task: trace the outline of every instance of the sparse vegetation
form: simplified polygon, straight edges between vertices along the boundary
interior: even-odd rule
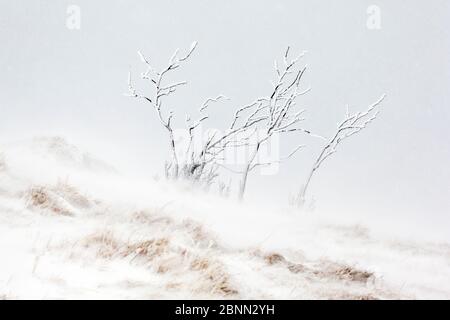
[[[343,266],[338,267],[335,272],[338,278],[351,281],[366,282],[370,279],[374,277],[374,274],[370,272],[362,270],[360,270],[350,266],[343,265]]]
[[[155,238],[147,240],[122,240],[110,230],[104,230],[89,235],[82,240],[80,244],[83,248],[95,251],[95,257],[108,260],[128,258],[129,263],[146,265],[157,273],[162,274],[170,273],[175,278],[181,277],[186,270],[198,274],[191,285],[193,290],[201,294],[206,294],[222,296],[233,296],[238,294],[238,290],[234,289],[229,276],[220,262],[213,258],[209,251],[212,247],[208,247],[202,250],[197,245],[189,248],[181,248],[174,244],[172,244],[168,238]],[[187,227],[187,232],[192,232],[189,228],[189,224],[181,224]],[[184,283],[181,278],[179,283]],[[178,231],[182,232],[182,228]]]
[[[48,213],[65,216],[73,216],[78,209],[86,209],[90,208],[92,204],[90,199],[86,196],[82,194],[74,187],[65,182],[59,181],[54,187],[38,186],[33,186],[26,192],[25,197],[29,207],[39,208],[44,213]]]
[[[1,292],[6,299],[27,297],[27,292],[18,291],[17,279],[38,283],[37,289],[48,283],[49,288],[63,288],[72,297],[89,292],[96,298],[104,298],[117,293],[114,297],[159,298],[259,298],[378,299],[406,297],[411,298],[417,287],[427,285],[426,277],[405,275],[403,261],[425,263],[429,260],[438,280],[447,272],[443,266],[447,264],[448,246],[424,245],[408,242],[394,244],[391,239],[381,239],[362,225],[335,226],[328,223],[321,227],[311,224],[309,228],[308,220],[291,220],[285,217],[279,221],[281,230],[293,239],[291,246],[279,241],[275,237],[267,238],[277,214],[270,216],[263,209],[251,225],[251,229],[241,229],[246,207],[230,202],[200,193],[195,196],[197,200],[165,196],[166,190],[152,194],[151,198],[130,197],[128,180],[123,186],[123,177],[118,176],[110,196],[105,189],[100,193],[75,179],[69,181],[70,174],[61,174],[67,179],[31,179],[10,174],[1,174],[0,189],[9,189],[1,194],[2,228],[0,235],[17,246],[2,246],[16,268],[8,270],[8,264],[2,266],[3,279],[11,279],[11,284],[0,283]],[[415,289],[404,292],[399,289],[366,268],[378,259],[384,259],[382,263],[392,268],[383,268],[382,273],[391,272],[390,276],[415,284]],[[335,243],[348,259],[338,259],[335,254],[328,255],[329,248],[323,243]],[[426,289],[418,292],[443,297],[445,293]],[[61,290],[49,290],[45,297],[59,297]],[[215,210],[222,214],[211,217],[210,212]],[[300,225],[293,226],[293,221],[301,221]],[[321,241],[316,241],[317,234],[321,235]],[[171,192],[182,192],[175,187]],[[348,261],[361,261],[357,265]],[[75,285],[72,279],[80,279]],[[35,294],[42,298],[43,292]],[[13,162],[11,168],[18,167]]]
[[[305,203],[307,190],[313,177],[324,161],[336,152],[336,148],[342,141],[359,132],[375,119],[378,113],[378,107],[384,99],[384,95],[364,112],[350,113],[347,108],[346,116],[330,139],[316,134],[300,125],[303,121],[305,109],[297,109],[297,99],[309,92],[310,88],[301,89],[301,81],[307,67],[299,67],[300,60],[304,56],[304,52],[295,58],[291,58],[289,46],[285,52],[281,63],[275,62],[275,78],[272,89],[267,94],[246,105],[234,108],[235,112],[228,127],[222,133],[216,130],[209,132],[206,140],[202,136],[201,127],[211,117],[208,113],[210,104],[228,100],[222,93],[214,98],[209,98],[199,107],[197,120],[192,120],[191,115],[186,115],[185,130],[188,135],[187,141],[175,139],[174,119],[177,111],[168,109],[166,99],[188,83],[184,81],[167,83],[168,75],[180,67],[191,57],[197,46],[195,41],[186,54],[180,56],[178,48],[172,56],[166,67],[159,71],[155,70],[146,57],[139,50],[138,55],[147,68],[141,75],[141,79],[149,84],[154,90],[149,93],[140,93],[133,82],[130,72],[128,79],[128,96],[142,100],[150,104],[155,111],[159,121],[168,133],[171,159],[165,166],[166,177],[173,179],[186,179],[208,187],[217,182],[219,191],[225,195],[229,194],[229,189],[219,179],[221,170],[225,169],[240,175],[238,198],[243,199],[247,186],[248,175],[256,168],[283,162],[302,149],[304,144],[300,143],[286,156],[266,159],[262,160],[259,156],[263,147],[272,143],[271,138],[280,137],[297,132],[320,138],[326,142],[307,177],[300,192],[292,202],[300,206]],[[235,154],[242,150],[245,156],[243,168],[237,170],[229,168],[226,157],[227,151],[232,149]],[[194,146],[200,142],[200,147]]]
[[[48,212],[53,214],[66,216],[70,216],[74,214],[62,205],[60,199],[53,192],[46,188],[41,186],[35,186],[30,189],[27,194],[28,202],[29,206],[38,208],[42,210],[42,212]]]
[[[82,246],[87,249],[95,249],[97,257],[105,259],[111,259],[120,254],[124,244],[117,239],[114,234],[111,230],[104,230],[106,231],[97,232],[86,237],[81,241]]]

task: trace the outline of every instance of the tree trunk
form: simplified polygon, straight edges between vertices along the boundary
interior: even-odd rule
[[[250,167],[250,164],[247,164],[243,173],[242,180],[241,180],[239,192],[238,197],[239,201],[241,201],[243,200],[246,187],[248,176],[249,171]]]
[[[170,143],[172,150],[172,178],[176,180],[177,179],[178,179],[179,172],[179,168],[178,159],[176,152],[175,139],[174,141],[173,131],[170,129],[169,128]]]
[[[313,175],[317,168],[315,166],[310,172],[306,181],[302,188],[298,197],[298,206],[301,207],[305,204],[306,198],[306,193],[311,180]]]
[[[241,202],[243,200],[245,192],[249,173],[253,163],[259,151],[259,149],[261,144],[262,143],[258,142],[253,153],[250,158],[246,165],[245,170],[244,170],[241,182],[240,187],[238,198]]]

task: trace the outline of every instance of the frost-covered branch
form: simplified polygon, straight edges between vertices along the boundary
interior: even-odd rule
[[[288,156],[283,158],[262,162],[257,158],[263,145],[271,142],[270,139],[275,135],[280,135],[292,132],[301,132],[310,134],[310,130],[306,130],[298,125],[304,120],[303,115],[305,109],[296,109],[296,101],[298,97],[307,93],[310,89],[301,90],[301,80],[306,70],[306,67],[299,68],[298,64],[305,52],[290,60],[290,48],[288,47],[283,57],[283,65],[281,68],[276,60],[275,64],[276,80],[269,95],[265,97],[260,97],[253,102],[237,110],[230,129],[239,128],[243,128],[244,131],[254,127],[258,129],[258,134],[243,169],[239,193],[239,198],[243,199],[245,192],[249,173],[256,168],[262,166],[266,166],[283,161],[291,157],[301,149],[302,145],[297,146]],[[242,119],[244,119],[240,127],[236,125]]]
[[[150,93],[141,93],[135,87],[130,72],[128,76],[128,96],[143,100],[151,105],[155,112],[158,120],[168,133],[172,160],[166,164],[166,176],[174,179],[185,178],[196,181],[201,181],[209,185],[219,176],[219,169],[226,169],[241,175],[239,194],[241,200],[244,196],[249,174],[256,168],[282,162],[292,157],[303,148],[303,144],[298,144],[287,156],[263,161],[260,156],[262,148],[273,142],[273,138],[292,133],[302,133],[325,140],[325,144],[308,176],[299,198],[303,201],[313,175],[328,158],[335,153],[338,146],[342,141],[359,132],[375,119],[378,113],[378,107],[385,97],[382,97],[365,111],[352,114],[347,110],[345,119],[339,124],[333,136],[326,138],[315,134],[302,126],[305,110],[297,105],[298,98],[310,92],[310,88],[302,88],[302,80],[307,68],[299,65],[305,51],[295,57],[291,57],[289,46],[284,53],[281,62],[275,61],[275,79],[270,90],[264,95],[243,106],[236,107],[225,131],[208,132],[207,136],[203,138],[201,128],[210,118],[210,109],[213,104],[228,100],[223,94],[206,100],[197,108],[198,115],[192,118],[186,114],[185,123],[188,141],[185,146],[183,163],[179,160],[180,142],[175,141],[173,123],[176,113],[166,107],[166,99],[188,83],[184,81],[168,81],[168,75],[178,68],[191,57],[197,46],[195,41],[184,55],[177,49],[162,70],[156,71],[148,59],[139,50],[138,54],[145,68],[140,78],[150,84]],[[242,170],[229,169],[224,161],[228,149],[248,151]],[[197,143],[200,136],[201,142]]]
[[[227,148],[235,148],[238,146],[232,143],[236,135],[243,132],[248,127],[252,125],[251,123],[228,130],[225,133],[212,135],[202,143],[200,148],[194,148],[194,140],[200,136],[199,129],[205,121],[209,119],[208,112],[211,104],[223,101],[229,99],[222,95],[206,99],[198,109],[199,115],[197,119],[193,119],[187,114],[185,121],[188,138],[185,154],[185,163],[181,164],[178,158],[180,146],[176,142],[174,137],[173,120],[175,116],[175,112],[171,110],[167,110],[164,100],[169,96],[173,94],[181,87],[186,85],[187,81],[182,81],[166,83],[167,76],[174,70],[178,69],[182,64],[190,58],[197,46],[197,42],[194,42],[187,53],[181,57],[178,48],[171,57],[166,67],[157,72],[150,64],[150,60],[143,55],[142,52],[138,51],[139,58],[146,65],[146,70],[141,75],[141,79],[149,82],[152,89],[152,94],[143,94],[137,91],[134,85],[131,76],[131,72],[128,76],[128,96],[135,98],[142,99],[151,104],[156,113],[158,120],[167,131],[169,135],[169,141],[172,158],[171,162],[165,164],[166,176],[176,179],[180,177],[184,177],[195,180],[205,180],[209,185],[217,176],[217,164]]]
[[[144,95],[137,92],[132,82],[131,73],[129,73],[128,80],[128,87],[129,91],[127,95],[135,98],[144,99],[152,105],[160,122],[167,131],[169,135],[169,139],[172,156],[172,162],[165,167],[173,172],[171,172],[170,176],[177,178],[179,174],[179,162],[177,154],[176,146],[172,124],[172,120],[174,116],[174,112],[170,110],[164,114],[163,109],[163,102],[165,98],[176,92],[178,88],[187,84],[187,81],[182,81],[173,83],[165,84],[165,80],[168,73],[180,67],[181,63],[187,60],[192,54],[197,46],[197,42],[194,42],[187,53],[183,56],[179,57],[179,49],[176,50],[169,60],[167,66],[160,71],[156,71],[151,65],[148,59],[138,50],[138,54],[141,60],[146,66],[146,71],[141,74],[141,79],[149,81],[153,89],[153,95]]]
[[[347,108],[345,119],[340,123],[338,125],[334,134],[327,141],[323,147],[319,155],[316,159],[312,168],[310,171],[298,197],[298,202],[301,206],[305,201],[306,193],[312,178],[315,173],[327,159],[337,152],[337,148],[343,141],[359,132],[375,120],[379,112],[378,108],[386,96],[382,95],[378,100],[368,107],[366,111],[350,114],[348,107]]]

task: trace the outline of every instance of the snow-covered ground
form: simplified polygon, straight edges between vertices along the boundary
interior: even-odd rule
[[[450,298],[450,244],[444,241],[428,241],[420,237],[403,237],[393,231],[394,225],[387,231],[373,226],[340,222],[319,213],[302,214],[292,209],[269,209],[250,204],[238,204],[233,201],[197,191],[186,185],[172,185],[166,182],[124,177],[105,162],[99,161],[59,138],[41,138],[0,147],[0,299],[88,299],[92,298],[157,299],[200,298],[299,299],[357,299]]]

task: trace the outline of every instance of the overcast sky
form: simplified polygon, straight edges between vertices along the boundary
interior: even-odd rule
[[[187,49],[194,40],[199,42],[196,53],[177,77],[190,83],[171,101],[183,120],[185,111],[194,110],[205,98],[223,93],[232,99],[229,104],[215,108],[219,120],[210,125],[220,127],[222,119],[230,119],[233,106],[247,103],[271,90],[274,59],[281,56],[287,45],[297,52],[308,50],[303,62],[309,66],[303,82],[313,90],[299,102],[307,109],[307,125],[322,135],[331,134],[337,123],[344,116],[346,103],[354,110],[362,110],[383,94],[387,94],[380,116],[367,130],[347,141],[316,177],[310,188],[319,208],[352,211],[372,215],[410,216],[449,223],[450,205],[450,112],[449,108],[450,62],[450,2],[446,0],[420,1],[381,0],[313,1],[112,1],[0,0],[0,141],[8,141],[40,135],[59,135],[122,168],[149,177],[162,171],[163,161],[167,157],[166,136],[149,106],[123,96],[127,89],[127,74],[130,69],[137,74],[143,70],[135,51],[142,50],[156,66],[163,66],[176,48]],[[309,146],[284,165],[276,175],[267,176],[253,175],[249,182],[249,198],[261,197],[267,201],[286,203],[288,195],[298,190],[319,149],[320,141],[297,135],[282,144],[282,153],[287,153],[293,145],[302,141]],[[66,26],[68,5],[80,6],[81,28],[72,30]],[[380,29],[367,28],[368,8],[375,4],[380,10]]]

